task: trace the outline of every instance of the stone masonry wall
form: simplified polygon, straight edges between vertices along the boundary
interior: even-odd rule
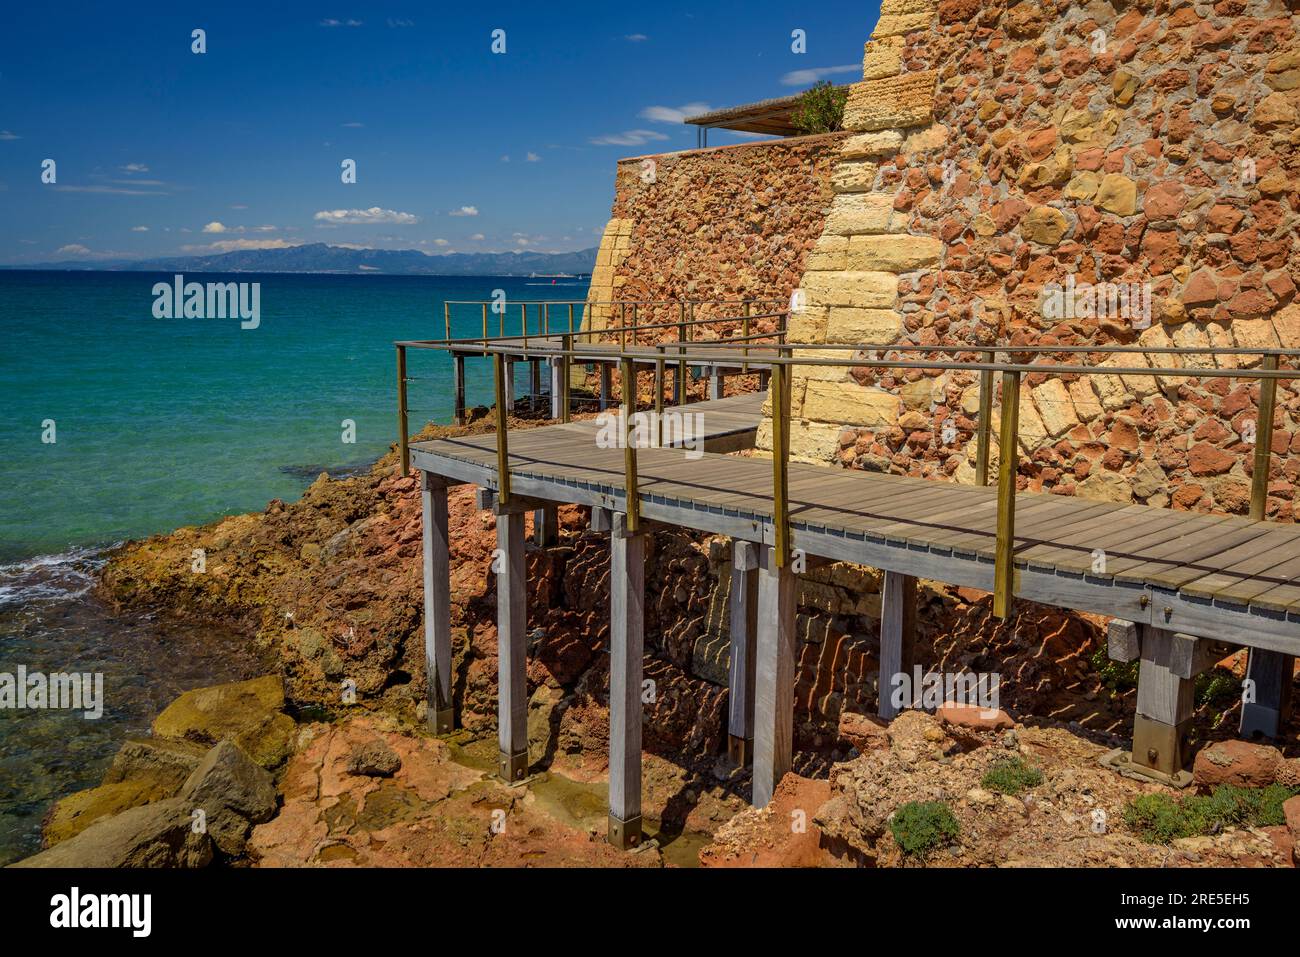
[[[793,341],[931,344],[1139,344],[1151,347],[1300,347],[1300,304],[1294,302],[1300,263],[1295,238],[1300,199],[1300,47],[1295,0],[1095,3],[884,0],[880,21],[865,49],[863,82],[853,88],[832,180],[835,193],[801,283],[805,308],[791,319]],[[1038,374],[1021,389],[1019,488],[1238,514],[1247,509],[1258,385],[1250,380],[1107,375],[1050,377]],[[973,481],[976,375],[802,367],[794,377],[792,453],[803,460]],[[1086,298],[1061,309],[1048,294],[1069,282],[1131,285],[1136,306],[1149,289],[1150,313],[1106,303],[1093,315]],[[1270,518],[1291,520],[1300,462],[1275,455],[1268,508]],[[1300,451],[1300,398],[1284,382],[1271,444],[1275,452]],[[1204,367],[1213,358],[1151,353],[1146,364]],[[1086,364],[1106,367],[1105,354],[1093,354]],[[1131,355],[1108,364],[1143,364]],[[759,436],[770,448],[770,422]]]
[[[601,244],[589,294],[591,328],[603,329],[617,309],[598,304],[610,301],[701,301],[772,299],[784,307],[804,274],[806,258],[821,234],[831,191],[831,167],[845,134],[830,134],[623,159],[617,166],[615,204]],[[677,321],[677,306],[638,307],[638,323]],[[741,314],[739,308],[700,306],[696,318]],[[730,327],[719,323],[701,334],[711,337]]]

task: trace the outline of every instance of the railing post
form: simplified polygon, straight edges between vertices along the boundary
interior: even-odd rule
[[[572,349],[572,334],[562,336],[561,374],[560,379],[562,399],[562,411],[561,422],[569,423],[571,414],[570,405],[570,358],[569,354]]]
[[[570,335],[572,335],[574,331],[575,319],[575,314],[574,303],[570,302],[568,305],[568,330]]]
[[[790,558],[790,538],[788,504],[788,456],[789,444],[788,369],[781,361],[784,353],[778,349],[777,362],[773,363],[770,394],[772,406],[773,462],[773,520],[775,532],[775,561],[778,568],[787,568]]]
[[[665,375],[666,371],[664,353],[664,347],[656,344],[655,391],[656,447],[663,448],[663,418]]]
[[[542,304],[542,332],[543,336],[549,336],[549,314],[550,302]]]
[[[451,340],[451,334],[450,303],[444,300],[444,314],[445,336],[445,340]]]
[[[1014,595],[1014,518],[1018,456],[1017,450],[1020,385],[1020,372],[1007,371],[1002,373],[1002,393],[1000,435],[1000,454],[998,478],[994,594],[994,615],[1001,619],[1009,618]]]
[[[989,458],[991,426],[993,382],[993,370],[981,370],[980,379],[979,406],[977,428],[976,484],[982,487],[988,485]],[[985,362],[991,364],[995,361],[996,353],[991,350],[983,353]]]
[[[508,459],[508,445],[507,434],[508,418],[505,402],[505,358],[503,353],[497,352],[494,356],[494,375],[495,391],[498,480],[498,501],[500,505],[508,505],[510,494],[510,483]]]
[[[1249,518],[1259,521],[1264,520],[1267,502],[1269,474],[1271,467],[1271,447],[1276,397],[1277,378],[1261,379],[1260,394],[1256,427]],[[1274,353],[1263,357],[1263,369],[1273,371],[1278,368],[1278,358]]]
[[[751,325],[750,321],[751,311],[751,303],[747,300],[744,304],[744,310],[742,324],[742,335],[746,344],[742,348],[742,353],[746,360],[749,354],[748,338],[750,334]],[[748,373],[748,361],[742,363],[742,373]]]
[[[687,362],[683,359],[679,361],[676,373],[675,404],[680,405],[685,405],[687,401],[686,391],[687,387]],[[679,343],[685,343],[687,335],[687,327],[686,323],[687,307],[685,303],[679,303],[679,316],[678,339]],[[684,354],[684,350],[679,346],[679,354]]]
[[[637,456],[635,438],[633,434],[632,417],[636,409],[636,387],[633,361],[625,358],[621,360],[622,396],[622,408],[624,449],[626,512],[626,527],[629,534],[639,531],[639,497],[637,481]]]
[[[482,302],[482,332],[485,345],[488,337],[488,302]]]
[[[620,332],[619,339],[621,351],[626,351],[627,302],[621,303],[620,318]]]
[[[408,443],[409,428],[408,423],[407,383],[406,364],[406,350],[405,346],[397,345],[397,352],[398,415],[399,421],[399,441],[401,472],[403,478],[410,473],[410,459]]]

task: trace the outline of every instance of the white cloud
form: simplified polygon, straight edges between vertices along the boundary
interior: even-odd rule
[[[325,27],[337,27],[341,26],[354,27],[362,26],[362,22],[354,19],[341,20],[332,18],[328,18],[320,21],[320,26]]]
[[[412,27],[415,25],[414,20],[398,18],[387,18],[387,24],[389,28],[403,28]]]
[[[187,252],[225,252],[241,250],[274,249],[291,248],[301,244],[280,239],[231,239],[214,242],[206,245],[181,245],[181,250]]]
[[[414,214],[376,207],[365,209],[341,209],[315,212],[314,219],[332,224],[378,224],[382,223],[408,225],[419,222],[419,218]]]
[[[508,163],[511,161],[509,155],[502,155],[499,160],[504,163]]]
[[[138,163],[129,163],[118,167],[124,172],[128,174],[144,173],[149,171],[149,167],[147,165]]]
[[[594,145],[615,145],[624,146],[641,145],[651,141],[668,139],[667,135],[651,130],[635,129],[620,133],[608,134],[591,138],[590,143]]]
[[[169,195],[165,190],[149,189],[136,189],[102,185],[55,185],[53,190],[61,192],[83,193],[117,195],[134,196],[154,196]]]
[[[781,83],[788,86],[809,86],[831,75],[856,72],[861,69],[861,64],[846,64],[837,66],[803,69],[789,72],[782,76]]]
[[[205,225],[202,230],[203,233],[223,233],[227,231],[227,227],[219,221],[213,221]]]
[[[537,154],[531,151],[526,153],[526,162],[532,163],[541,162],[541,157]]]
[[[132,232],[148,232],[150,227],[141,225],[130,228]]]
[[[21,138],[20,136],[8,130],[0,130],[0,141],[8,141],[17,140]]]
[[[630,42],[636,43],[643,42],[649,39],[647,35],[639,33],[632,33],[634,34],[625,35],[624,39]]]
[[[470,205],[465,205],[456,210],[449,211],[448,215],[455,217],[474,217],[480,215],[477,207]]]
[[[350,122],[342,124],[342,127],[347,128],[364,128],[364,124],[359,122]]]
[[[485,239],[485,235],[481,233],[475,233],[468,238],[472,241],[482,241]]]
[[[450,245],[449,241],[443,238],[438,238],[433,241],[435,245],[444,247]]]
[[[656,106],[650,106],[642,110],[639,115],[642,118],[656,122],[669,123],[683,123],[686,117],[709,112],[710,108],[707,103],[699,102],[692,102],[678,107]]]
[[[85,246],[80,244],[70,244],[60,247],[56,253],[76,256],[84,256],[91,255],[91,250]]]

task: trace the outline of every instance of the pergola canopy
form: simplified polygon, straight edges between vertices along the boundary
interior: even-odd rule
[[[782,136],[799,135],[800,131],[793,125],[792,117],[801,93],[788,96],[769,99],[683,118],[685,123],[705,128],[718,128],[744,132]],[[847,84],[836,89],[849,89]]]

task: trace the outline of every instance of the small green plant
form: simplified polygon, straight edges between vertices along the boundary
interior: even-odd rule
[[[1124,822],[1145,840],[1152,843],[1167,844],[1176,839],[1216,833],[1226,827],[1263,827],[1284,824],[1286,819],[1281,805],[1300,790],[1273,783],[1266,788],[1244,788],[1232,785],[1220,785],[1209,795],[1188,795],[1180,800],[1163,793],[1142,795],[1129,802],[1124,811]]]
[[[940,801],[913,802],[902,804],[891,818],[889,826],[896,843],[906,856],[923,857],[936,848],[951,843],[957,838],[960,829],[956,819],[946,804]]]
[[[1043,774],[1038,768],[1027,765],[1018,755],[1008,758],[999,760],[990,766],[981,779],[981,787],[988,790],[1014,796],[1025,790],[1038,786],[1043,783]]]
[[[1124,663],[1110,660],[1107,643],[1102,643],[1091,656],[1091,664],[1105,687],[1113,694],[1121,693],[1137,687],[1139,661]]]
[[[1216,710],[1222,710],[1231,706],[1240,698],[1240,683],[1234,674],[1226,669],[1217,667],[1196,677],[1195,684],[1195,698],[1197,706],[1208,706]]]
[[[848,90],[836,87],[828,81],[821,81],[801,94],[791,115],[791,122],[800,133],[807,135],[839,131],[842,127],[844,111],[848,95]]]

